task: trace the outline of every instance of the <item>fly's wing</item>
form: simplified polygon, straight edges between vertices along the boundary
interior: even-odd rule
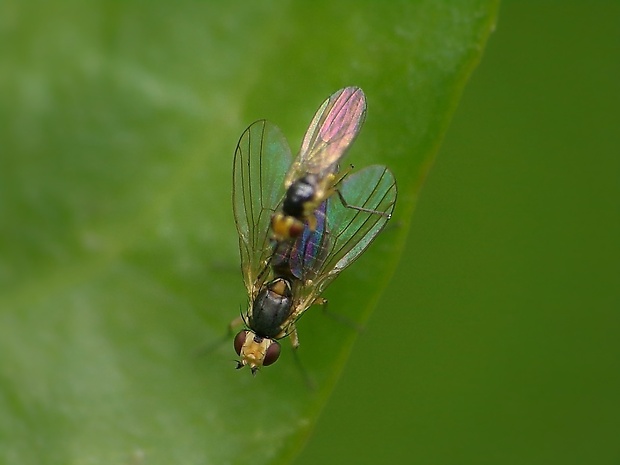
[[[286,175],[285,186],[289,187],[294,181],[306,174],[315,174],[321,177],[336,170],[338,162],[343,156],[359,132],[364,121],[366,113],[366,99],[362,90],[357,87],[346,87],[336,92],[327,99],[316,112],[304,137],[299,154]]]
[[[397,194],[396,182],[393,175],[386,166],[373,165],[351,175],[344,179],[340,187],[342,195],[349,204],[383,213],[381,214],[365,212],[345,207],[335,194],[327,200],[327,225],[318,259],[312,263],[312,269],[306,272],[312,274],[315,278],[295,287],[297,307],[290,320],[295,321],[339,274],[362,254],[386,224],[394,210]]]
[[[233,193],[232,197],[234,216],[239,238],[242,271],[248,294],[252,299],[262,283],[256,280],[260,278],[267,279],[267,273],[263,273],[272,251],[270,243],[270,219],[273,212],[279,207],[284,195],[284,176],[291,163],[291,153],[287,141],[278,127],[264,120],[259,120],[248,127],[242,135],[235,150],[233,169]]]

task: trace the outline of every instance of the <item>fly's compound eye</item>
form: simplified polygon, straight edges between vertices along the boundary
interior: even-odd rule
[[[234,347],[237,354],[237,355],[241,355],[241,350],[245,342],[247,335],[248,331],[246,330],[242,330],[235,336],[234,343]]]
[[[265,355],[263,362],[263,366],[268,366],[276,362],[280,356],[280,352],[281,348],[279,342],[273,341],[267,349]]]

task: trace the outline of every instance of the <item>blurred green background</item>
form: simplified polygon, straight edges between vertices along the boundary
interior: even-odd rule
[[[365,332],[358,338],[349,364],[297,465],[321,463],[518,464],[620,464],[620,2],[510,1],[502,2],[496,32],[492,35],[479,68],[473,74],[418,203],[405,253]]]

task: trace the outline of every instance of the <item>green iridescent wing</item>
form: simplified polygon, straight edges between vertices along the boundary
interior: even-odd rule
[[[234,216],[239,238],[242,271],[245,285],[249,296],[253,298],[262,285],[262,281],[268,277],[263,272],[272,252],[270,241],[270,217],[279,207],[284,195],[284,176],[291,163],[292,158],[289,146],[284,136],[278,127],[264,120],[259,120],[248,127],[241,136],[234,155],[233,172],[233,193],[232,197]]]
[[[313,273],[317,278],[297,288],[297,300],[298,304],[293,321],[301,315],[336,277],[365,251],[390,218],[396,203],[397,191],[396,182],[392,173],[386,166],[372,165],[346,177],[339,186],[342,195],[349,204],[380,212],[385,214],[370,213],[345,207],[337,195],[334,195],[327,200],[327,238],[325,242],[327,249],[323,258],[315,262]]]

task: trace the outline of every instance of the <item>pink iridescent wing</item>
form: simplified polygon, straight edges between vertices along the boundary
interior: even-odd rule
[[[357,87],[346,87],[331,95],[319,108],[313,118],[303,140],[299,154],[288,171],[285,182],[286,187],[290,186],[294,181],[307,174],[316,174],[320,178],[337,170],[338,163],[358,134],[365,119],[366,111],[366,99],[362,90]]]

